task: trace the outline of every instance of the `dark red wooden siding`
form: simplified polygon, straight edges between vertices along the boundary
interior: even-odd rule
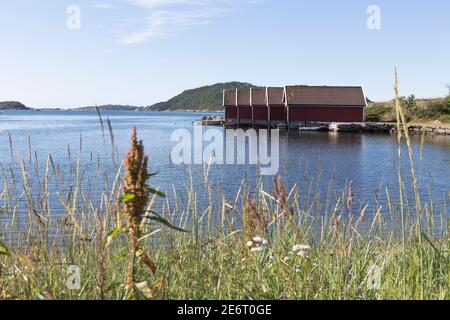
[[[270,106],[270,119],[273,120],[284,120],[284,122],[287,118],[286,108],[283,106]]]
[[[248,106],[240,106],[239,109],[239,117],[242,121],[242,119],[248,120],[251,120],[252,118],[252,108]]]
[[[255,106],[254,109],[254,119],[257,120],[268,120],[268,110],[267,106]]]
[[[321,107],[317,106],[311,107],[302,107],[290,106],[289,111],[290,121],[307,121],[330,122],[363,122],[363,116],[364,112],[362,107]]]
[[[227,121],[233,119],[237,119],[237,107],[234,107],[229,106],[225,107],[225,116]]]

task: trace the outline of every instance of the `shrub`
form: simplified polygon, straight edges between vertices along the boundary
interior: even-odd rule
[[[417,118],[430,120],[431,119],[439,119],[443,117],[448,116],[450,115],[450,96],[443,101],[437,102],[432,102],[427,105],[426,108],[422,109],[416,110],[415,114]]]
[[[440,122],[445,123],[450,123],[450,115],[446,115],[439,118],[439,120]]]
[[[443,113],[447,115],[450,115],[450,93],[446,98],[443,103]]]
[[[375,104],[371,106],[370,106],[365,109],[365,118],[367,122],[391,122],[395,121],[395,117],[394,117],[392,109],[384,105],[380,104]]]
[[[449,89],[449,93],[445,99],[440,101],[434,101],[427,104],[425,108],[420,109],[416,109],[414,113],[417,118],[429,120],[438,119],[442,122],[449,122],[450,114],[450,87]]]

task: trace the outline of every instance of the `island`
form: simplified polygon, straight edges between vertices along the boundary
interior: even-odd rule
[[[15,101],[6,101],[4,102],[0,102],[0,110],[23,110],[21,111],[32,110],[23,104],[19,102]]]
[[[101,111],[102,112],[115,111],[137,111],[143,108],[138,106],[124,105],[119,105],[109,104],[107,105],[93,106],[89,106],[71,109],[68,110],[70,111],[85,112],[89,112],[96,111],[97,109]]]

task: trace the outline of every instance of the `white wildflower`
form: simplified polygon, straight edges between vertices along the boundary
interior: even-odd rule
[[[246,247],[253,247],[254,243],[252,241],[248,241],[246,245],[248,246]]]
[[[302,271],[298,268],[296,268],[295,271],[296,273],[300,273]]]
[[[292,249],[293,252],[306,251],[308,251],[312,248],[308,245],[299,244],[295,245],[294,245]]]
[[[299,251],[298,250],[297,255],[303,258],[306,258],[307,256],[307,252],[305,251]]]
[[[265,249],[262,247],[255,247],[257,248],[253,248],[252,247],[251,252],[257,253],[260,253]]]
[[[286,257],[284,257],[283,261],[284,259],[284,263],[285,262],[289,261],[290,259],[289,255],[288,257],[287,255]]]
[[[253,241],[256,243],[260,243],[264,245],[266,245],[268,243],[266,239],[265,239],[261,237],[257,236],[253,238]]]

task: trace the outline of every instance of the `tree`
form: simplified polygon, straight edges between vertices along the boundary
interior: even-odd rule
[[[443,106],[443,112],[448,115],[450,114],[450,85],[447,85],[448,91],[449,91],[447,96],[444,101]]]
[[[409,121],[413,118],[416,111],[417,105],[417,103],[415,95],[411,95],[407,97],[402,97],[400,98],[402,102],[402,103],[405,107],[406,112],[405,113],[406,116],[408,121]]]

